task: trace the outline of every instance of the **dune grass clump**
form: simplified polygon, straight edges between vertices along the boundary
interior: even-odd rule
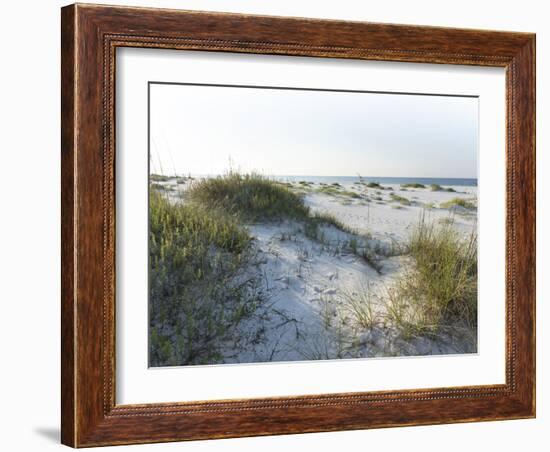
[[[404,183],[406,184],[401,184],[401,187],[404,188],[415,188],[422,189],[427,187],[423,184],[419,183]]]
[[[411,236],[408,247],[412,263],[411,269],[403,274],[388,294],[387,312],[392,322],[398,326],[405,334],[436,334],[443,329],[459,326],[474,329],[477,325],[477,234],[474,229],[467,238],[463,238],[454,228],[452,222],[441,225],[429,224],[422,219]]]
[[[360,199],[361,197],[358,193],[350,191],[344,191],[340,193],[342,194],[340,195],[350,197],[354,199]]]
[[[431,191],[440,191],[453,192],[457,192],[452,187],[448,187],[446,188],[441,186],[441,185],[434,183],[432,184],[430,184]]]
[[[379,188],[379,189],[383,188],[380,184],[379,182],[373,181],[366,184],[368,188]]]
[[[160,191],[164,191],[166,188],[167,187],[163,184],[155,183],[151,183],[150,185],[151,189]]]
[[[314,240],[320,240],[320,226],[331,226],[339,230],[352,234],[356,234],[356,231],[350,228],[332,214],[323,212],[315,212],[307,217],[304,222],[304,232],[307,237]]]
[[[334,196],[349,197],[355,199],[360,199],[361,195],[355,192],[341,189],[341,187],[336,188],[333,186],[322,186],[316,190],[318,191],[316,192]]]
[[[241,174],[234,172],[229,172],[228,174],[214,178],[205,179],[195,182],[186,193],[190,200],[211,208],[218,209],[228,212],[237,214],[245,221],[259,221],[273,219],[293,218],[300,219],[308,216],[309,210],[304,204],[300,196],[287,187],[262,175],[254,174]]]
[[[164,184],[152,182],[151,184],[150,182],[150,187],[152,190],[156,190],[158,192],[173,192],[177,189],[172,185],[168,184]]]
[[[362,285],[356,289],[358,290],[350,291],[343,291],[340,296],[341,308],[340,306],[341,312],[339,314],[349,318],[357,325],[361,328],[366,330],[371,329],[378,325],[381,319],[379,314],[376,309],[374,299],[368,286],[366,285]]]
[[[170,180],[171,178],[171,177],[163,175],[154,174],[150,174],[149,179],[154,182],[166,182]]]
[[[411,204],[410,200],[404,197],[398,195],[394,193],[390,193],[390,196],[391,200],[397,202],[402,205],[406,206],[410,206]]]
[[[249,234],[238,224],[237,219],[224,213],[193,204],[172,203],[160,193],[152,190],[150,198],[150,228],[149,241],[150,285],[149,322],[150,366],[201,364],[225,361],[224,346],[231,344],[230,350],[237,350],[260,332],[251,327],[241,330],[241,325],[253,316],[264,300],[257,275],[249,270],[255,259]]]
[[[320,193],[326,194],[332,196],[337,196],[341,195],[341,190],[339,190],[333,187],[328,185],[324,185],[317,189],[317,192]]]
[[[469,210],[473,210],[477,208],[476,204],[470,200],[465,199],[461,198],[454,198],[446,202],[441,203],[440,206],[442,208],[447,208],[451,209],[457,207],[457,206],[462,207]]]

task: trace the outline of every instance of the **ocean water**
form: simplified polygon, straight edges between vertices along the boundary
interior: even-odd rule
[[[477,179],[469,178],[437,178],[415,177],[360,177],[364,182],[378,182],[382,184],[393,184],[420,183],[425,185],[436,184],[444,186],[452,185],[457,186],[477,186]],[[293,182],[306,181],[316,183],[332,183],[337,182],[342,183],[351,183],[359,181],[359,177],[355,176],[290,176],[281,175],[273,177],[279,181]]]

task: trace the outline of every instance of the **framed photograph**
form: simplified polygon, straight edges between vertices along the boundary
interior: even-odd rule
[[[534,34],[77,4],[62,8],[62,443],[78,447],[523,418],[535,417],[535,38]]]

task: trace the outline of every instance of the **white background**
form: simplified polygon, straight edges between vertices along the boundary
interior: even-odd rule
[[[59,440],[59,296],[60,290],[59,243],[59,9],[62,1],[24,1],[3,4],[1,85],[2,125],[2,217],[0,223],[3,320],[0,330],[2,348],[1,401],[2,449],[12,451],[40,451],[60,449]],[[267,14],[526,31],[537,32],[537,132],[539,180],[538,184],[538,276],[549,272],[542,256],[550,251],[547,231],[550,227],[550,217],[542,206],[548,205],[550,179],[541,177],[550,163],[547,148],[549,132],[541,126],[550,122],[548,117],[550,68],[547,56],[550,52],[550,31],[546,31],[549,16],[542,1],[464,1],[451,3],[434,1],[391,1],[379,2],[279,0],[275,2],[224,0],[182,1],[117,1],[126,4]],[[550,310],[543,302],[548,289],[548,278],[540,277],[538,281],[538,398],[538,416],[536,420],[514,421],[271,437],[124,447],[115,450],[252,451],[260,449],[266,451],[314,449],[319,450],[364,450],[366,445],[370,449],[420,451],[456,451],[490,449],[502,451],[528,450],[545,451],[542,441],[550,428],[547,381],[549,335],[541,327]]]

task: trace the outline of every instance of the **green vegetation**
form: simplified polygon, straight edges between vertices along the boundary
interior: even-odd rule
[[[408,183],[404,184],[401,184],[401,187],[404,188],[415,188],[422,189],[427,187],[423,184],[419,183]],[[432,184],[435,185],[437,184]]]
[[[157,182],[166,182],[170,180],[171,178],[171,177],[163,175],[154,174],[150,174],[150,181]]]
[[[358,193],[350,191],[342,191],[340,195],[350,197],[354,199],[358,199],[362,197],[358,194]]]
[[[447,208],[451,209],[457,207],[455,206],[459,206],[469,210],[473,210],[477,208],[476,204],[470,200],[465,199],[461,198],[454,198],[446,202],[441,203],[440,206],[442,208]]]
[[[382,189],[383,187],[379,184],[381,183],[377,182],[373,181],[366,184],[368,188],[377,188]]]
[[[373,297],[368,286],[362,286],[356,291],[347,291],[343,292],[340,298],[341,304],[341,310],[338,314],[344,317],[350,317],[354,322],[362,328],[367,330],[377,326],[380,320],[380,317],[374,306]]]
[[[351,191],[344,190],[335,188],[332,186],[323,186],[319,188],[318,187],[317,192],[330,195],[333,196],[337,196],[350,197],[354,199],[360,199],[361,197],[358,193]]]
[[[259,221],[273,219],[294,218],[298,219],[308,217],[309,209],[305,206],[301,198],[289,188],[265,177],[257,174],[250,174],[242,175],[235,172],[231,172],[225,175],[215,178],[205,179],[195,182],[188,191],[187,195],[192,202],[196,202],[210,208],[222,210],[234,214],[238,214],[243,221]]]
[[[446,188],[441,186],[442,185],[437,184],[433,183],[435,184],[430,184],[431,191],[442,191],[451,192],[455,192],[455,190],[451,187]]]
[[[150,365],[157,366],[212,363],[225,360],[222,351],[225,344],[242,344],[257,337],[261,331],[249,330],[245,332],[238,330],[244,321],[252,317],[264,301],[257,277],[249,274],[248,269],[254,262],[255,257],[251,245],[251,238],[238,223],[236,218],[216,210],[208,209],[195,204],[172,203],[160,193],[152,191],[150,197],[150,301],[149,305],[150,347]]]
[[[368,286],[341,294],[337,320],[344,324],[350,319],[365,332],[371,332],[381,327],[395,329],[399,336],[387,339],[391,342],[400,337],[408,341],[420,336],[435,337],[442,333],[452,336],[471,337],[477,326],[477,237],[475,231],[466,238],[462,238],[450,222],[440,225],[428,224],[422,219],[413,233],[407,245],[410,263],[408,270],[400,274],[394,285],[387,290],[387,297],[382,297],[372,294]]]
[[[321,213],[316,213],[309,217],[308,217],[304,223],[304,233],[308,238],[319,241],[323,241],[322,233],[320,227],[324,225],[329,225],[342,230],[347,230],[346,226],[341,222],[334,216],[329,214]]]
[[[175,190],[174,186],[168,184],[152,183],[151,183],[150,187],[154,190],[158,191],[162,191],[166,192],[167,191],[171,192],[175,191]]]
[[[404,197],[397,195],[394,193],[390,193],[390,197],[392,200],[393,201],[400,203],[401,205],[410,206],[411,204],[410,200]]]
[[[457,326],[475,328],[477,324],[477,235],[475,230],[464,240],[450,223],[440,225],[428,224],[422,219],[412,235],[408,247],[412,261],[412,268],[403,274],[393,289],[389,290],[387,308],[388,314],[392,322],[398,326],[404,334],[436,334],[443,328]]]
[[[330,186],[324,185],[317,189],[317,192],[333,196],[337,196],[341,194],[341,191]]]

